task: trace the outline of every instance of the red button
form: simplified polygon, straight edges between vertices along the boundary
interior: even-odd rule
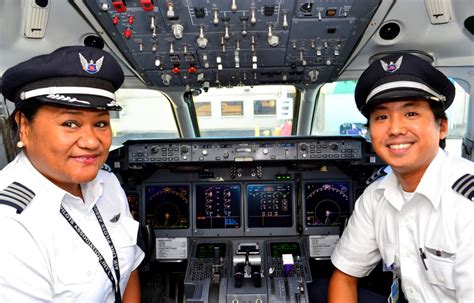
[[[127,30],[126,28],[124,32],[124,36],[126,39],[130,39],[132,35],[132,33],[131,29],[127,28]]]

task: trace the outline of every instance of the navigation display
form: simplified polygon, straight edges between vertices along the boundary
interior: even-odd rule
[[[156,229],[186,229],[190,227],[189,203],[190,199],[190,185],[172,184],[162,184],[158,185],[147,185],[144,187],[146,223],[151,225]]]
[[[338,226],[343,223],[349,217],[350,193],[350,183],[347,181],[320,181],[316,182],[308,182],[304,184],[305,222],[307,227],[326,226]]]
[[[248,219],[248,228],[257,228],[264,227],[268,228],[289,227],[293,227],[293,204],[292,183],[267,183],[263,184],[248,184],[246,193],[247,197]]]
[[[241,188],[240,184],[196,184],[195,190],[196,208],[196,229],[238,229],[241,225]]]

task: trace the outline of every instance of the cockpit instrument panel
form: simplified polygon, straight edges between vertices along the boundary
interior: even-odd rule
[[[190,185],[186,184],[154,184],[150,185],[144,185],[143,189],[145,202],[145,223],[151,225],[156,229],[178,229],[178,230],[190,228],[190,203]]]

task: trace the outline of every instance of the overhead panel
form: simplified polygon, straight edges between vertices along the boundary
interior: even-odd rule
[[[202,88],[227,86],[269,84],[316,84],[335,80],[348,59],[380,3],[380,0],[294,0],[199,0],[139,1],[83,0],[108,35],[149,86]]]

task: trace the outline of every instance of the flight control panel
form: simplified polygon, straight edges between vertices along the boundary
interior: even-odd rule
[[[111,152],[107,163],[123,182],[132,213],[141,224],[150,228],[153,243],[152,260],[160,264],[185,263],[181,277],[183,302],[308,302],[307,286],[312,280],[311,260],[327,260],[336,244],[354,206],[354,202],[366,186],[365,182],[382,164],[372,151],[368,142],[360,137],[276,137],[270,138],[234,139],[205,139],[141,140],[127,141],[123,147]]]

